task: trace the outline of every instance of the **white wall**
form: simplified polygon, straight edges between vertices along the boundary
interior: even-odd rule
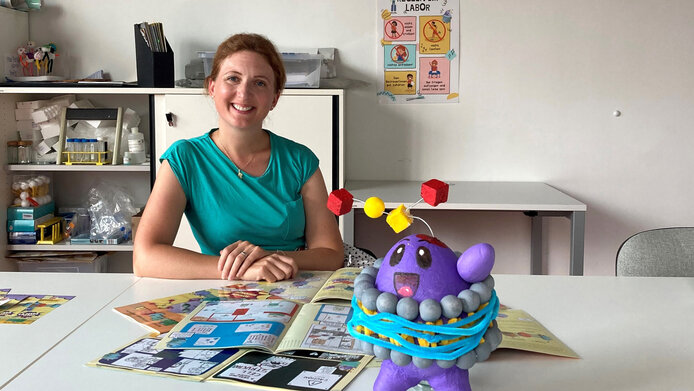
[[[339,76],[371,82],[370,86],[346,90],[346,175],[348,179],[410,179],[544,181],[587,204],[585,255],[585,274],[614,274],[614,257],[620,242],[636,231],[662,226],[694,225],[694,211],[689,202],[694,189],[691,171],[694,166],[692,127],[694,120],[694,51],[691,44],[694,33],[694,2],[683,0],[607,0],[461,0],[461,96],[459,104],[386,106],[375,103],[379,68],[376,59],[377,12],[374,0],[301,0],[209,1],[159,0],[139,1],[46,0],[44,9],[30,15],[30,35],[37,43],[52,40],[71,57],[72,76],[83,77],[103,67],[115,79],[134,80],[136,76],[132,24],[143,21],[162,21],[176,57],[176,78],[183,78],[185,64],[200,50],[213,50],[227,35],[245,30],[266,34],[280,46],[337,47],[340,53]],[[498,272],[529,272],[529,221],[521,215],[504,213],[468,213],[454,216],[464,224],[451,226],[451,220],[428,216],[430,224],[445,228],[442,238],[455,248],[480,240],[492,242],[497,249]],[[551,243],[545,250],[550,274],[568,273],[568,221],[554,217],[545,229]],[[383,233],[389,244],[391,239],[384,222],[372,229]]]

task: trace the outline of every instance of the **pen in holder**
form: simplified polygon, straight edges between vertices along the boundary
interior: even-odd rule
[[[139,24],[134,24],[136,58],[138,86],[143,87],[160,87],[169,88],[174,87],[174,54],[167,40],[165,38],[166,51],[160,52],[156,52],[151,49],[143,37]]]

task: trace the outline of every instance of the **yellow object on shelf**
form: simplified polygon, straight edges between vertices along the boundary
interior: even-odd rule
[[[62,152],[65,157],[62,164],[67,165],[79,164],[88,165],[99,165],[112,164],[108,159],[108,154],[112,152],[106,151],[104,152]],[[95,160],[90,160],[93,156]]]
[[[37,229],[38,229],[40,233],[40,237],[36,244],[55,244],[59,242],[63,239],[61,232],[64,224],[64,218],[60,217],[55,217],[42,223],[37,225]]]

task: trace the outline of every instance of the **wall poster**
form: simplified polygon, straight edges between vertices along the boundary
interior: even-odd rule
[[[383,68],[381,86],[378,93],[380,103],[451,103],[458,102],[459,66],[459,0],[378,0],[379,10],[379,63]]]

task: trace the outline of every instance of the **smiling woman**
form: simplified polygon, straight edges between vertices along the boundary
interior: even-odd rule
[[[162,164],[139,226],[133,257],[133,270],[140,276],[171,278],[214,278],[276,281],[293,277],[299,268],[314,270],[335,270],[342,265],[343,247],[335,219],[326,207],[327,193],[316,155],[307,147],[262,128],[263,120],[278,103],[286,78],[282,60],[271,41],[257,34],[236,34],[219,45],[214,58],[211,73],[206,80],[206,90],[213,100],[219,118],[218,127],[196,138],[176,141],[161,157]],[[185,213],[201,249],[201,254],[174,247],[173,243],[181,217]]]

